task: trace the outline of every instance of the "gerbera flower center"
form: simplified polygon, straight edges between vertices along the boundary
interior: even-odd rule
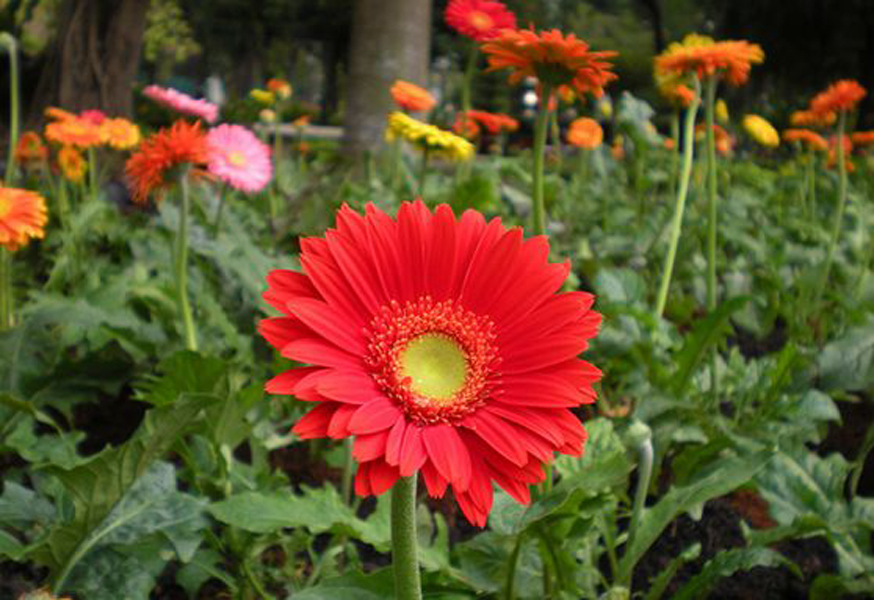
[[[373,378],[386,395],[398,404],[410,420],[423,424],[454,423],[484,404],[488,400],[498,362],[494,324],[486,317],[470,312],[451,300],[436,302],[426,296],[414,301],[401,304],[394,301],[383,307],[367,328],[368,350],[365,361]]]
[[[468,370],[466,354],[461,346],[452,338],[441,333],[427,333],[411,340],[399,353],[398,358],[401,376],[410,379],[410,390],[416,394],[440,402],[449,402],[463,387],[467,378]]]
[[[8,198],[3,195],[0,195],[0,219],[4,218],[11,211],[12,205],[11,199]]]
[[[238,151],[229,151],[228,154],[228,162],[232,165],[236,167],[244,167],[247,163],[246,157],[242,152]]]
[[[494,26],[494,20],[487,14],[480,11],[472,11],[469,16],[469,23],[475,28],[481,31],[486,31],[492,29]]]

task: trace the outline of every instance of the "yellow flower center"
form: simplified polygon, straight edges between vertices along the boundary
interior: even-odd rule
[[[469,20],[472,26],[481,31],[491,30],[494,26],[494,20],[487,14],[480,11],[472,11],[469,16]]]
[[[11,211],[12,205],[11,201],[6,194],[0,194],[0,219],[2,219]]]
[[[464,387],[468,374],[468,362],[464,350],[453,338],[439,333],[426,333],[411,340],[399,354],[400,371],[402,376],[410,378],[410,387],[413,392],[423,397],[442,402],[451,401],[456,393]]]
[[[232,165],[236,167],[242,167],[246,165],[247,161],[245,156],[242,152],[236,151],[230,151],[227,156],[228,162]]]

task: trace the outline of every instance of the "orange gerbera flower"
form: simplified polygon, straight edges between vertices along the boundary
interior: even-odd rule
[[[87,120],[72,116],[48,124],[45,129],[45,136],[48,140],[65,145],[73,145],[82,148],[88,148],[100,145],[101,141],[100,130],[98,126]]]
[[[266,82],[266,86],[270,92],[272,92],[282,99],[286,99],[292,96],[292,87],[288,81],[278,78],[271,78]]]
[[[503,29],[516,29],[516,17],[503,3],[491,0],[451,0],[446,8],[445,17],[447,24],[460,33],[477,41],[481,42],[496,37]]]
[[[572,145],[585,149],[594,149],[601,145],[603,141],[603,130],[598,122],[593,119],[585,117],[581,117],[571,122],[567,135],[567,141]]]
[[[733,150],[734,139],[724,128],[717,124],[714,124],[713,127],[715,146],[717,152],[723,156],[728,156]],[[696,134],[695,139],[700,142],[705,139],[706,126],[702,123],[697,125],[695,129]]]
[[[851,140],[852,144],[857,147],[874,145],[874,131],[862,131],[851,134]]]
[[[133,148],[140,142],[141,136],[139,127],[135,124],[123,118],[106,118],[101,122],[99,130],[102,142],[108,144],[112,147],[119,150],[125,150]]]
[[[846,111],[853,110],[859,102],[865,97],[867,93],[866,89],[854,80],[841,80],[832,84],[824,91],[816,95],[810,102],[810,110],[818,115],[822,115],[833,112]]]
[[[66,179],[74,183],[81,183],[88,168],[88,164],[79,150],[72,146],[65,146],[58,152],[57,161],[63,175]]]
[[[49,119],[60,121],[78,118],[75,114],[59,108],[55,107],[47,107],[44,111],[44,115]]]
[[[311,119],[311,115],[307,114],[304,114],[292,121],[291,125],[295,127],[301,128],[306,126],[310,124]]]
[[[452,126],[452,131],[456,134],[461,136],[469,140],[473,140],[479,136],[481,130],[479,125],[475,119],[470,114],[471,110],[466,113],[462,112],[457,113],[455,120]]]
[[[209,162],[209,149],[206,137],[201,130],[199,121],[191,124],[179,119],[169,129],[165,128],[143,141],[138,151],[127,161],[125,169],[134,193],[134,200],[144,204],[152,192],[159,188],[166,186],[165,176],[168,170],[179,165],[188,164],[200,166]]]
[[[509,81],[514,84],[528,77],[535,77],[542,83],[558,89],[561,94],[563,88],[571,88],[581,96],[590,93],[597,97],[603,95],[603,87],[618,77],[610,70],[613,65],[606,60],[618,54],[612,51],[591,52],[588,44],[571,34],[566,36],[558,30],[538,32],[531,30],[505,30],[497,37],[483,44],[482,49],[488,56],[489,70],[512,69]]]
[[[34,191],[12,188],[0,187],[0,246],[10,251],[14,251],[24,245],[32,238],[44,238],[44,227],[47,221],[47,212],[44,198]]]
[[[396,80],[390,90],[392,96],[394,101],[400,108],[414,112],[425,111],[431,110],[435,106],[436,102],[433,96],[425,89],[412,83],[402,80]]]
[[[746,82],[752,65],[763,63],[764,53],[759,45],[743,41],[728,40],[716,42],[703,36],[695,36],[691,43],[688,36],[684,42],[670,44],[666,51],[655,58],[656,69],[664,73],[695,74],[701,79],[710,76],[715,76],[725,80],[732,85],[740,85]]]
[[[821,114],[816,113],[811,110],[801,110],[793,112],[790,116],[790,123],[796,127],[812,127],[823,128],[832,125],[836,120],[836,116],[835,112],[831,111]]]
[[[519,126],[518,121],[508,115],[500,113],[495,113],[479,110],[471,110],[467,113],[469,118],[473,119],[477,124],[482,126],[491,134],[497,134],[503,131],[513,132],[517,130]]]
[[[827,150],[828,146],[826,139],[812,130],[799,128],[795,129],[788,129],[783,132],[782,136],[785,142],[800,142],[809,149],[823,151]]]
[[[22,134],[16,147],[15,152],[15,160],[20,163],[39,162],[46,160],[49,153],[48,149],[43,143],[41,138],[37,132],[27,131]]]

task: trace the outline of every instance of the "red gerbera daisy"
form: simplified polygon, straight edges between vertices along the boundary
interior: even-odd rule
[[[186,164],[201,166],[209,161],[209,149],[206,137],[201,130],[199,121],[191,124],[179,119],[168,129],[162,129],[142,142],[137,152],[127,161],[125,169],[133,189],[135,201],[143,203],[147,201],[151,192],[166,185],[165,176],[168,170],[179,165]]]
[[[552,460],[554,452],[581,455],[587,435],[582,424],[569,408],[594,401],[593,385],[601,371],[577,357],[597,333],[601,317],[591,309],[594,297],[584,292],[557,293],[568,273],[569,263],[550,264],[548,238],[541,236],[523,240],[521,228],[506,229],[498,218],[487,223],[481,214],[468,210],[457,220],[447,204],[431,213],[422,202],[402,204],[396,220],[370,204],[364,217],[345,206],[338,212],[337,225],[322,238],[303,239],[301,257],[304,273],[279,269],[270,273],[265,300],[286,316],[262,320],[260,333],[286,357],[310,365],[285,372],[266,383],[268,393],[290,395],[317,404],[293,429],[302,438],[355,438],[353,455],[359,462],[355,488],[359,495],[382,494],[400,478],[421,471],[430,495],[442,496],[449,485],[468,520],[483,527],[492,504],[492,480],[522,504],[530,501],[529,486],[545,478],[541,464]]]
[[[812,130],[800,128],[802,129],[790,129],[784,130],[782,135],[785,142],[799,142],[809,149],[823,151],[828,149],[828,142],[821,136]]]
[[[566,36],[557,30],[538,32],[531,30],[504,30],[499,36],[483,44],[482,49],[488,56],[490,71],[511,67],[510,83],[516,83],[527,77],[535,77],[542,83],[558,88],[560,94],[564,88],[571,88],[582,96],[588,92],[599,98],[603,93],[603,87],[618,77],[610,70],[613,65],[605,60],[618,54],[612,51],[594,52],[590,51],[588,44],[571,34]]]
[[[518,130],[519,125],[518,121],[508,115],[500,113],[492,113],[480,110],[470,110],[467,114],[469,118],[474,120],[492,134],[497,134],[506,131],[510,132]]]
[[[831,85],[824,91],[816,95],[810,102],[810,111],[817,115],[825,115],[835,112],[853,110],[860,101],[865,97],[867,93],[866,89],[854,80],[840,80]]]
[[[516,29],[516,17],[503,3],[491,0],[451,0],[446,8],[445,17],[447,24],[463,35],[480,42],[496,37],[503,29]]]

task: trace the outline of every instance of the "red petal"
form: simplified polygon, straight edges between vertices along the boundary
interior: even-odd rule
[[[340,405],[336,403],[325,402],[316,406],[302,417],[293,428],[292,431],[302,439],[322,438],[327,436],[327,430],[328,424],[334,413]]]
[[[295,271],[283,269],[277,269],[270,272],[266,277],[268,288],[262,295],[263,299],[280,312],[290,314],[287,308],[287,303],[291,300],[299,298],[318,298],[319,294],[306,275]]]
[[[382,457],[385,452],[388,430],[384,430],[373,434],[357,436],[354,441],[352,456],[360,462],[367,462]]]
[[[367,248],[355,248],[351,242],[336,232],[328,231],[326,235],[334,259],[352,291],[360,300],[370,315],[375,314],[382,305],[386,303],[386,298],[375,272],[371,268],[364,253]]]
[[[368,402],[381,395],[371,377],[363,373],[351,371],[325,370],[324,375],[319,378],[316,389],[322,395],[337,401],[356,404],[362,404]]]
[[[457,269],[456,258],[456,227],[455,218],[451,208],[447,204],[442,204],[437,207],[432,221],[429,260],[426,282],[430,289],[432,298],[439,303],[448,298],[449,290],[452,289]]]
[[[452,484],[453,488],[462,491],[466,490],[470,484],[471,478],[471,459],[467,448],[455,428],[444,424],[424,427],[422,431],[423,439],[429,458],[440,474]]]
[[[281,352],[290,342],[301,337],[308,337],[312,335],[311,331],[295,317],[274,317],[261,320],[258,325],[259,333],[266,339],[268,343]]]
[[[374,462],[368,462],[364,463],[359,463],[355,478],[355,494],[359,496],[368,496],[373,494],[371,486],[370,471]]]
[[[300,362],[309,364],[348,370],[358,370],[363,368],[362,359],[358,356],[354,356],[338,348],[323,338],[300,338],[287,343],[282,350],[282,355]]]
[[[332,418],[327,429],[327,436],[334,439],[339,439],[349,437],[351,433],[348,428],[349,422],[358,407],[357,405],[343,404],[338,407]]]
[[[388,429],[394,425],[397,420],[403,418],[401,411],[388,399],[384,397],[378,397],[364,404],[359,406],[350,423],[349,428],[354,434],[358,435],[372,433]]]
[[[525,449],[518,444],[518,439],[515,435],[515,429],[499,417],[486,411],[480,410],[470,415],[463,421],[462,425],[474,432],[485,442],[506,458],[517,465],[522,466],[528,461],[528,455]]]
[[[278,375],[267,381],[265,385],[265,391],[270,394],[283,395],[293,395],[295,386],[299,384],[301,380],[309,375],[323,370],[319,367],[303,367],[289,370]]]
[[[289,308],[301,321],[316,333],[343,349],[357,355],[363,355],[366,348],[361,326],[351,323],[346,315],[339,314],[327,304],[319,300],[307,299],[299,299],[289,304]]]
[[[478,247],[468,271],[461,294],[462,303],[471,310],[478,313],[488,313],[490,308],[502,295],[503,290],[508,281],[513,281],[520,276],[517,257],[521,248],[522,236],[522,228],[514,228],[505,232],[492,246],[488,247],[482,244]]]
[[[427,459],[427,454],[422,436],[422,428],[416,425],[411,425],[406,428],[404,436],[400,457],[400,472],[402,476],[410,476],[424,465]]]
[[[373,495],[380,495],[392,487],[399,477],[398,470],[396,467],[387,464],[382,460],[375,460],[370,463],[371,467],[369,471],[370,483],[370,490]]]
[[[430,460],[422,466],[421,471],[429,495],[434,498],[441,497],[445,494],[446,489],[448,485],[448,481],[442,477]]]
[[[386,444],[386,454],[385,459],[388,464],[397,466],[400,462],[401,452],[404,438],[407,427],[405,419],[399,417],[391,429]]]

